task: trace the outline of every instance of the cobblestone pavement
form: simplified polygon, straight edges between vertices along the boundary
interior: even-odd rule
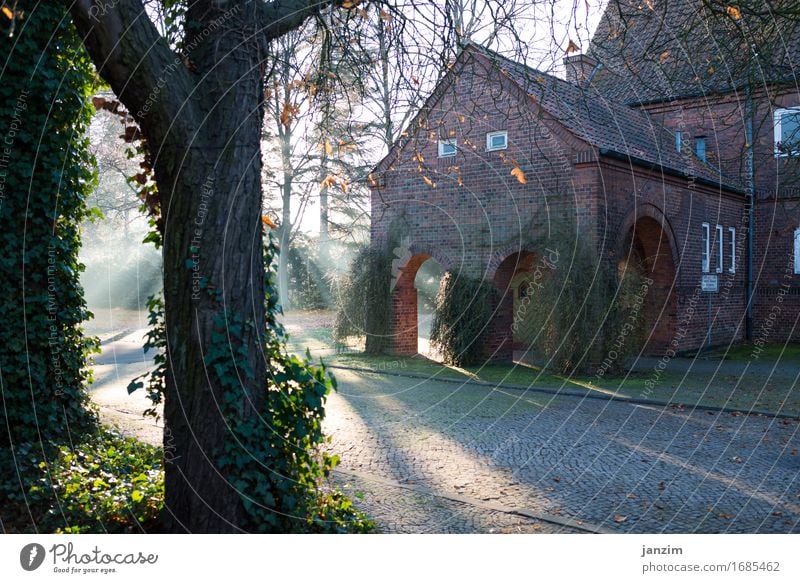
[[[326,430],[332,438],[331,448],[342,460],[336,482],[388,532],[572,532],[578,530],[556,522],[571,519],[593,528],[617,532],[660,533],[735,533],[800,532],[800,439],[797,422],[764,417],[635,406],[624,403],[527,394],[523,392],[342,370],[338,370],[339,392],[329,397]],[[552,522],[487,510],[481,503],[554,517]]]

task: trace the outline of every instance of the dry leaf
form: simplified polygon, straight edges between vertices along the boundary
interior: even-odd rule
[[[424,159],[420,152],[414,152],[416,153],[412,156],[412,160],[417,161],[421,163],[424,162]]]
[[[659,60],[661,64],[662,62],[662,64],[669,58],[670,54],[670,52],[669,51],[665,51],[660,55]]]
[[[10,20],[12,20],[14,16],[12,11],[11,11],[8,7],[4,6],[0,9],[4,15]]]
[[[741,18],[741,14],[740,10],[736,7],[732,6],[728,6],[727,8],[726,6],[726,11],[729,16],[735,20],[740,20]]]
[[[262,223],[266,226],[273,229],[277,228],[277,226],[268,215],[262,215]]]
[[[360,4],[361,0],[344,0],[342,3],[342,8],[346,9],[350,9],[354,8]]]
[[[566,50],[566,54],[570,54],[576,52],[580,52],[580,49],[576,43],[570,39]]]
[[[527,180],[523,171],[518,167],[516,167],[512,169],[511,174],[513,176],[517,179],[519,183],[523,184],[527,184]]]
[[[427,184],[432,188],[436,188],[436,184],[429,178],[427,176],[423,176],[423,181]]]
[[[380,18],[385,21],[391,21],[393,17],[390,13],[384,10],[380,10]]]
[[[626,521],[627,519],[627,517],[622,515],[616,514],[618,515],[614,515],[613,520],[617,523],[622,523]]]

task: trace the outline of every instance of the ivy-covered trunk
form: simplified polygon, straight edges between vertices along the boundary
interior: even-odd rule
[[[262,411],[266,393],[264,282],[260,136],[261,132],[261,74],[257,54],[232,37],[220,39],[218,52],[238,65],[225,67],[202,82],[203,98],[198,104],[197,134],[180,156],[163,156],[155,162],[157,184],[169,184],[174,177],[174,189],[162,193],[164,225],[165,307],[169,370],[165,398],[165,481],[168,531],[227,532],[247,527],[237,481],[221,465],[225,444],[235,439],[231,432],[243,420]],[[199,55],[195,66],[204,71],[214,70],[216,53],[208,53],[209,63]]]
[[[69,442],[94,425],[94,415],[88,410],[86,357],[96,341],[84,337],[80,325],[88,316],[79,277],[82,267],[77,260],[80,244],[79,225],[87,216],[86,199],[92,188],[93,172],[86,134],[91,117],[91,107],[88,103],[92,82],[91,64],[61,6],[22,0],[18,1],[13,20],[0,13],[0,155],[0,280],[5,288],[0,298],[2,340],[0,349],[0,447],[30,442],[41,448],[46,440]],[[1,472],[16,472],[14,467],[6,467]]]

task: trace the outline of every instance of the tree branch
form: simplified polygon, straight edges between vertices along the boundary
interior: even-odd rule
[[[193,84],[190,74],[178,56],[171,51],[166,40],[159,34],[140,0],[118,0],[114,2],[76,0],[70,3],[70,13],[86,48],[98,67],[98,72],[109,84],[137,121],[149,140],[156,144],[164,144],[170,128],[185,130],[182,120],[191,119],[186,110],[192,106],[188,102]]]

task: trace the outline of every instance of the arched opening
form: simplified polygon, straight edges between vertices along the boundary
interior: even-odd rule
[[[498,294],[487,349],[487,358],[497,362],[511,362],[514,358],[514,352],[528,349],[529,336],[523,324],[526,312],[535,298],[535,291],[552,267],[547,257],[530,251],[519,251],[509,255],[498,265],[493,278]]]
[[[392,353],[399,356],[409,356],[421,353],[428,355],[432,353],[429,342],[435,307],[436,296],[444,270],[441,264],[425,252],[410,257],[392,278]]]
[[[642,304],[642,328],[645,353],[652,354],[662,353],[670,344],[675,333],[676,309],[676,294],[671,292],[676,275],[675,263],[672,246],[667,232],[660,221],[650,216],[638,218],[627,232],[621,258],[618,264],[618,272],[621,278],[629,270],[636,270],[646,284],[646,295]]]

